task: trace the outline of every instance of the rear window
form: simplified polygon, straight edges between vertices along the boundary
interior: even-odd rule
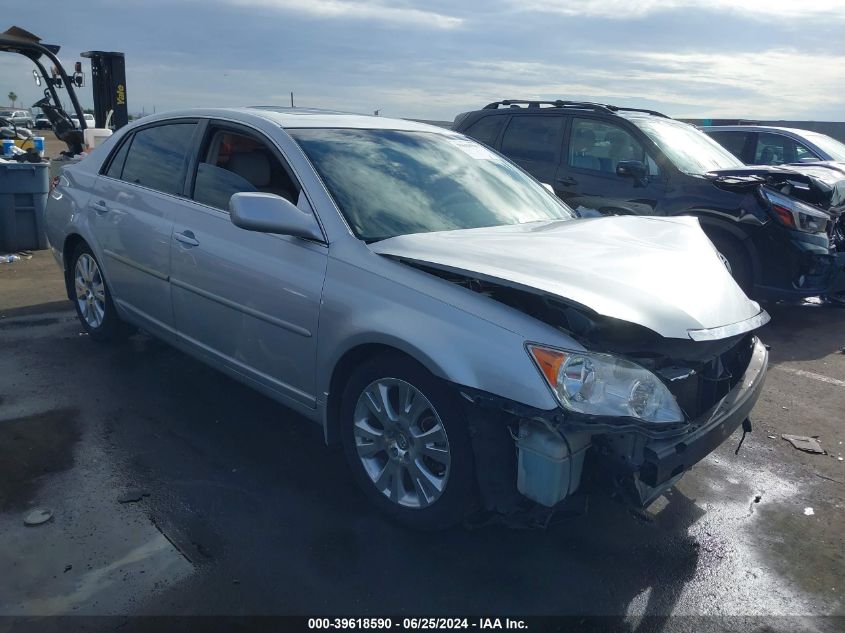
[[[182,192],[185,175],[185,169],[191,140],[196,123],[174,123],[143,129],[135,133],[126,157],[121,177],[122,180],[170,194],[178,194]]]

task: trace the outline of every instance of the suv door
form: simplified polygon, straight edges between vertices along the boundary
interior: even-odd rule
[[[254,190],[283,196],[305,211],[313,213],[310,203],[278,149],[258,131],[232,123],[210,122],[192,167],[189,189],[192,201],[181,208],[175,222],[171,250],[171,278],[173,309],[178,335],[199,352],[230,371],[252,378],[258,386],[312,408],[315,404],[315,375],[317,322],[328,253],[327,245],[294,237],[247,231],[232,224],[228,211],[229,199],[235,193]]]
[[[645,151],[645,146],[634,133],[625,127],[609,121],[572,115],[568,131],[568,142],[552,185],[556,194],[582,215],[600,214],[649,214],[654,212],[666,193],[665,180],[654,158]],[[643,181],[616,175],[616,168],[619,161],[637,160],[643,162],[649,170],[649,176]]]
[[[508,123],[501,140],[500,151],[541,182],[551,184],[554,179],[558,162],[559,164],[565,118],[559,115],[514,114]]]
[[[90,224],[100,250],[99,258],[114,299],[120,309],[130,312],[148,328],[165,334],[173,325],[169,282],[171,233],[176,210],[183,202],[182,195],[193,136],[197,127],[196,120],[176,120],[155,124],[139,129],[124,137],[105,163],[88,203]]]

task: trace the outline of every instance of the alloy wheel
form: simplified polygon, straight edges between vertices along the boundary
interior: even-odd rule
[[[409,508],[425,508],[438,500],[445,490],[450,471],[451,457],[446,430],[438,413],[422,392],[408,382],[394,378],[381,378],[369,384],[359,396],[354,411],[353,432],[357,454],[365,471],[376,488],[394,503]]]
[[[95,259],[89,253],[83,253],[76,261],[74,273],[74,282],[77,304],[81,315],[87,325],[92,328],[98,328],[102,325],[105,313],[105,286],[100,269]]]

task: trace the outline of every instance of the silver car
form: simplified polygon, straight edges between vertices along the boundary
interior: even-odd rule
[[[327,443],[341,442],[355,480],[376,506],[405,523],[428,528],[455,524],[473,507],[511,515],[554,506],[578,491],[586,467],[610,476],[639,504],[648,504],[745,422],[761,391],[768,354],[754,333],[769,317],[737,287],[695,218],[607,217],[583,220],[518,167],[486,147],[454,132],[404,120],[281,109],[186,110],[149,117],[122,129],[79,163],[63,169],[45,210],[48,237],[84,329],[97,341],[115,341],[139,327],[270,396],[322,426]]]

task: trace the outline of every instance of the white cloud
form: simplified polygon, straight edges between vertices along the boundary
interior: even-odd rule
[[[225,0],[232,4],[250,7],[260,7],[304,14],[313,17],[329,19],[343,18],[375,21],[416,26],[421,28],[450,29],[460,27],[464,22],[462,18],[422,9],[368,0]]]
[[[829,55],[804,54],[790,49],[771,49],[752,53],[656,52],[626,52],[617,59],[613,51],[582,51],[577,64],[558,65],[543,63],[500,61],[494,60],[472,62],[450,77],[450,83],[464,84],[465,94],[475,94],[489,101],[502,98],[585,98],[648,107],[648,103],[657,103],[671,115],[681,116],[777,118],[806,117],[808,112],[840,108],[845,87],[845,64],[832,63]]]
[[[514,9],[527,12],[550,12],[568,15],[618,19],[627,19],[633,17],[641,17],[655,12],[682,9],[706,9],[726,13],[737,13],[761,19],[779,19],[783,18],[802,19],[823,17],[841,21],[845,18],[845,2],[841,0],[814,0],[810,2],[799,2],[795,0],[535,0],[529,4],[521,0],[510,0]]]

